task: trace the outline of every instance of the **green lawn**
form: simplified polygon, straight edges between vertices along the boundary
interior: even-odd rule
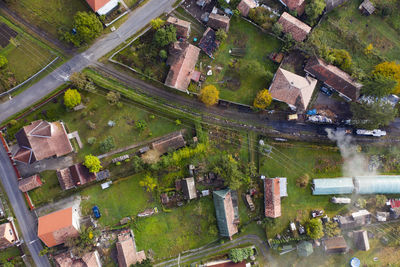
[[[214,55],[215,59],[211,63],[213,75],[207,77],[206,84],[214,84],[220,91],[220,98],[245,104],[252,105],[254,99],[258,91],[270,87],[266,77],[254,75],[254,73],[240,73],[240,86],[236,83],[231,83],[226,80],[237,77],[237,73],[233,75],[228,63],[235,59],[228,52],[233,48],[245,48],[245,54],[242,60],[251,62],[258,61],[265,69],[273,74],[276,70],[278,66],[267,57],[272,52],[280,51],[281,42],[270,35],[263,33],[257,28],[245,20],[233,16],[230,23],[230,27],[227,40],[221,44],[218,50]],[[203,67],[210,64],[208,59],[201,60]],[[217,69],[222,67],[222,71]]]
[[[42,179],[43,184],[42,186],[31,191],[29,191],[29,195],[32,201],[35,206],[39,206],[46,203],[50,200],[53,200],[59,197],[63,192],[60,186],[56,173],[56,171],[45,171],[40,173],[41,181]]]
[[[345,49],[351,54],[353,61],[357,67],[369,72],[375,65],[385,60],[391,61],[399,59],[400,49],[400,32],[391,26],[388,19],[394,19],[394,16],[398,16],[398,12],[393,12],[393,18],[383,19],[377,14],[369,16],[364,16],[359,12],[358,7],[360,1],[349,1],[327,14],[322,23],[313,30],[312,35],[309,39],[313,40],[317,46],[326,45],[333,48]],[[375,51],[379,57],[365,55],[363,51],[366,46],[372,42]]]
[[[9,5],[10,8],[15,11],[26,20],[46,31],[56,37],[58,36],[58,30],[62,29],[64,30],[70,28],[73,22],[73,17],[77,11],[91,11],[85,0],[19,0],[17,1],[12,1]]]
[[[4,17],[0,16],[0,23],[4,23],[9,27],[18,33],[17,37],[12,40],[6,47],[2,48],[0,46],[0,55],[5,56],[8,60],[8,70],[12,72],[16,80],[16,84],[19,84],[40,70],[53,60],[57,55],[51,51],[51,49],[41,42],[26,33],[20,28],[13,24]],[[12,85],[6,86],[0,85],[5,89],[9,89],[13,87]]]
[[[310,185],[313,178],[323,177],[327,178],[340,177],[342,160],[341,156],[337,148],[332,146],[316,145],[301,143],[276,144],[272,145],[280,151],[271,153],[272,159],[268,157],[260,155],[260,173],[271,177],[288,177],[288,197],[281,198],[282,210],[282,216],[273,220],[267,224],[267,230],[268,238],[273,238],[276,234],[281,232],[288,227],[290,221],[298,220],[303,221],[310,217],[310,211],[314,209],[323,209],[330,216],[335,215],[342,211],[346,211],[344,206],[332,204],[329,200],[331,196],[313,196],[309,185],[305,190],[296,186],[296,179],[305,173],[310,174]]]
[[[0,254],[0,265],[1,265],[7,261],[7,259],[11,258],[20,257],[20,253],[19,249],[15,246],[14,246],[1,251]]]

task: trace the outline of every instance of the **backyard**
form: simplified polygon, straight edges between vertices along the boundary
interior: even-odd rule
[[[221,44],[214,56],[215,58],[211,63],[213,75],[207,77],[206,84],[214,84],[220,91],[220,98],[249,105],[252,105],[257,92],[261,90],[269,87],[272,77],[278,66],[268,58],[269,54],[280,50],[281,44],[279,40],[265,33],[263,33],[257,28],[243,19],[237,17],[233,17],[230,22],[230,27],[227,40]],[[210,59],[204,55],[199,64],[203,66],[210,66]],[[235,58],[232,53],[235,49],[239,51]]]
[[[331,12],[327,14],[321,24],[314,29],[309,40],[320,48],[325,45],[332,48],[343,49],[347,50],[350,54],[356,66],[368,73],[371,71],[374,66],[382,61],[389,61],[398,60],[400,52],[400,35],[399,30],[394,28],[390,20],[395,20],[399,12],[394,12],[384,20],[376,11],[373,15],[367,16],[362,15],[358,9],[359,1],[349,1]],[[365,55],[364,50],[369,44],[373,44],[373,55]]]
[[[34,25],[46,31],[57,38],[58,34],[58,31],[68,29],[72,26],[74,14],[78,11],[90,11],[89,7],[85,1],[79,0],[19,0],[17,1],[12,1],[7,5],[22,17]]]
[[[63,192],[60,186],[56,173],[56,171],[44,171],[40,173],[40,177],[43,184],[42,186],[33,190],[29,192],[29,195],[35,207],[37,207],[44,204],[49,202],[50,201],[54,201],[60,198],[61,197]]]
[[[11,263],[16,264],[22,264],[17,266],[25,266],[22,262],[21,253],[18,247],[14,246],[12,247],[11,247],[1,251],[0,256],[0,264],[1,266],[9,260],[10,260]],[[14,266],[13,264],[12,266]]]
[[[2,71],[1,76],[0,92],[5,91],[19,84],[40,70],[58,56],[47,46],[38,40],[29,35],[20,28],[13,24],[4,17],[0,16],[0,55],[6,57],[8,61],[5,71]]]

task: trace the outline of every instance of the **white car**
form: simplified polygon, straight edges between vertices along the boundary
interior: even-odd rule
[[[381,129],[367,130],[363,129],[359,129],[355,132],[359,135],[366,135],[373,136],[377,137],[386,136],[386,131],[380,130]]]

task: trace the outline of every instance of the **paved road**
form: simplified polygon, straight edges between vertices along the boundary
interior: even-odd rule
[[[27,209],[24,198],[18,187],[16,174],[6,151],[0,142],[0,179],[11,203],[15,215],[20,228],[23,239],[27,246],[32,256],[34,261],[38,267],[50,267],[47,257],[39,257],[39,253],[42,248],[41,242],[38,240],[36,228],[37,229],[36,217]]]
[[[188,262],[199,261],[207,257],[217,253],[223,251],[236,247],[240,245],[249,244],[249,243],[253,245],[257,248],[257,251],[262,258],[264,262],[271,262],[272,260],[270,253],[268,252],[268,248],[266,244],[256,235],[246,235],[225,243],[208,248],[203,248],[195,250],[191,252],[180,257],[179,263],[183,265]],[[178,258],[173,259],[156,264],[155,266],[163,266],[167,267],[172,266],[177,266]]]
[[[0,123],[12,115],[28,107],[43,98],[65,82],[71,73],[79,71],[95,62],[100,58],[112,50],[147,25],[151,19],[155,18],[165,12],[170,12],[176,0],[149,0],[146,4],[139,8],[128,14],[129,19],[115,31],[106,35],[97,41],[88,49],[84,52],[75,56],[70,60],[39,81],[11,100],[0,105]]]

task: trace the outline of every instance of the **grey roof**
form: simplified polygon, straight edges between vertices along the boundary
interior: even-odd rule
[[[236,226],[232,226],[238,218],[237,194],[233,194],[235,193],[229,189],[225,189],[213,192],[213,197],[216,214],[217,222],[220,234],[222,236],[230,237],[233,234],[237,232]],[[231,193],[232,203],[226,203],[225,199],[229,193]]]
[[[317,179],[313,179],[313,195],[319,195],[340,194],[350,194],[354,191],[354,186],[352,178],[348,178],[344,177],[345,178],[331,178]]]
[[[285,177],[279,177],[280,183],[280,196],[282,197],[286,197],[288,196],[287,189],[287,178]]]
[[[105,170],[101,171],[100,171],[96,173],[96,180],[99,181],[106,179],[110,177],[110,173],[108,169]]]
[[[195,182],[193,177],[189,177],[191,178],[186,178],[182,180],[183,187],[183,191],[185,195],[189,200],[193,199],[197,197],[197,193],[195,185]]]
[[[400,176],[356,176],[354,181],[356,192],[360,194],[400,194]]]

